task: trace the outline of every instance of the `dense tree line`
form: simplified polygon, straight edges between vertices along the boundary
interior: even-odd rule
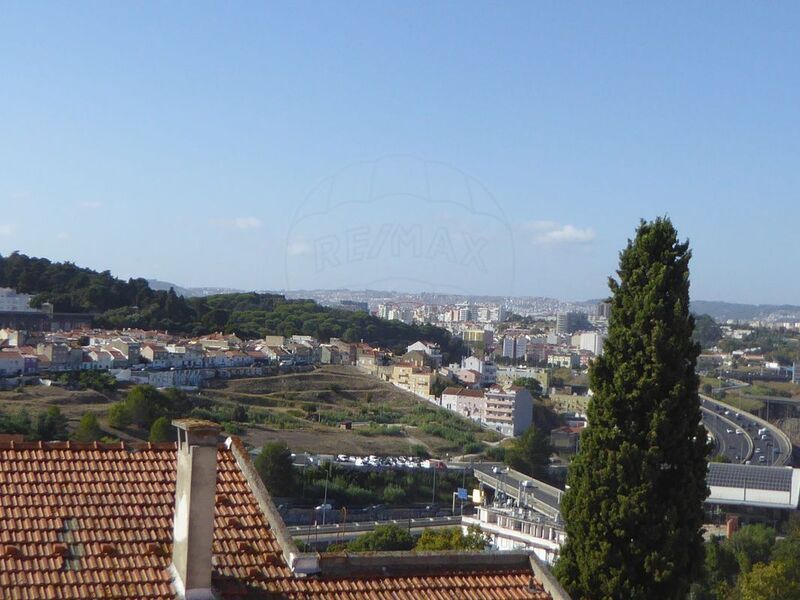
[[[112,276],[109,271],[97,272],[87,268],[81,268],[70,262],[55,263],[43,258],[36,258],[15,252],[6,257],[0,256],[0,287],[9,287],[33,296],[32,302],[36,307],[45,302],[52,302],[55,311],[102,313],[124,307],[136,307],[142,311],[149,311],[152,316],[157,318],[178,321],[189,315],[190,310],[186,302],[173,292],[151,290],[147,280],[140,278],[130,279],[126,282]]]
[[[693,586],[690,597],[699,600],[800,600],[800,522],[795,520],[789,523],[787,535],[778,538],[774,529],[760,524],[744,526],[729,539],[715,537],[706,544],[703,578]]]
[[[52,406],[33,416],[27,410],[21,409],[11,416],[0,412],[0,433],[17,434],[22,434],[26,440],[39,441],[66,440],[68,435],[66,418],[57,406]]]
[[[33,258],[16,252],[6,257],[0,256],[0,287],[9,287],[33,295],[33,304],[38,307],[44,302],[52,303],[56,311],[97,313],[96,324],[101,327],[118,328],[128,327],[165,330],[192,335],[200,335],[218,331],[233,333],[249,340],[267,335],[310,335],[324,341],[336,336],[350,342],[363,341],[391,349],[404,346],[421,339],[439,344],[447,360],[458,360],[464,353],[463,343],[443,329],[429,325],[409,325],[396,321],[385,321],[361,311],[349,311],[324,307],[311,300],[288,300],[283,295],[251,293],[225,294],[206,297],[185,298],[172,291],[153,291],[144,278],[130,279],[126,282],[114,277],[107,271],[100,273],[68,263],[55,263],[43,258]]]
[[[759,327],[753,329],[751,333],[742,339],[726,338],[720,341],[718,345],[723,351],[728,352],[750,348],[759,348],[769,360],[773,360],[786,365],[796,362],[800,362],[800,339],[795,332],[790,332],[783,328],[772,329],[772,328]]]
[[[378,525],[373,531],[360,536],[348,543],[331,544],[328,548],[328,552],[346,551],[354,552],[403,551],[414,550],[419,552],[438,551],[482,551],[489,545],[489,538],[475,526],[470,526],[466,535],[457,527],[438,529],[426,529],[420,536],[415,538],[407,529],[395,524]]]

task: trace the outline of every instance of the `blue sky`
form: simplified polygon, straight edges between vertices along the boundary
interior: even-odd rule
[[[693,247],[693,298],[746,302],[800,304],[800,68],[800,7],[795,3],[586,3],[569,6],[537,2],[54,3],[3,3],[0,29],[0,253],[19,251],[134,276],[154,277],[188,285],[281,289],[343,286],[587,298],[603,296],[619,253],[640,219],[668,214]]]

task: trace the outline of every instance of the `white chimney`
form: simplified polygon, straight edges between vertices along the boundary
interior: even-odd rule
[[[181,419],[171,422],[178,430],[177,472],[172,561],[171,570],[178,596],[187,600],[212,600],[216,598],[211,584],[217,461],[217,442],[221,427],[213,422],[195,419]]]

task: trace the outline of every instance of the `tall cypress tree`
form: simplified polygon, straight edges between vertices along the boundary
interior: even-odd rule
[[[593,395],[588,408],[588,426],[581,436],[581,449],[570,466],[569,489],[561,503],[568,537],[554,570],[574,599],[663,600],[684,598],[692,581],[699,576],[704,554],[702,535],[703,502],[707,495],[706,476],[709,445],[701,420],[695,365],[700,347],[692,341],[694,322],[689,312],[689,263],[691,255],[688,243],[680,243],[670,219],[662,218],[640,224],[635,237],[620,254],[619,281],[608,280],[612,293],[608,335],[602,356],[594,360],[589,373]]]

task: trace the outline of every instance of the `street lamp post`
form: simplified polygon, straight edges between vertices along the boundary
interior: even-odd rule
[[[433,477],[432,496],[432,500],[431,504],[432,506],[435,504],[436,478],[436,470],[437,470],[434,466],[433,471]]]
[[[332,463],[329,460],[328,464],[329,468],[326,474],[326,479],[325,484],[323,505],[322,509],[323,513],[323,520],[322,524],[325,525],[326,523],[327,502],[328,484],[331,472]]]

